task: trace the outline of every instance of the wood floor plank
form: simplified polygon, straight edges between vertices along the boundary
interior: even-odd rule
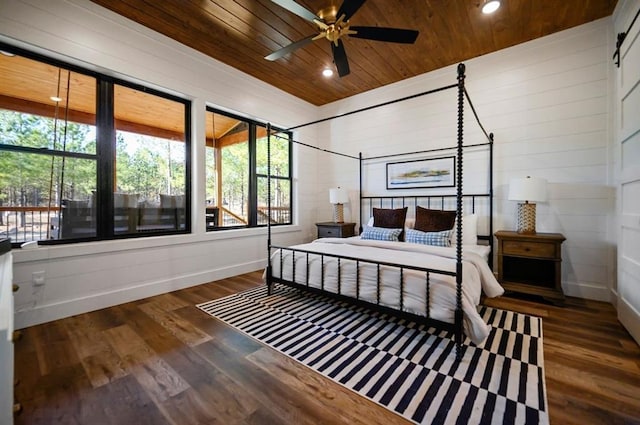
[[[261,406],[252,395],[217,369],[210,366],[210,360],[191,350],[174,351],[163,354],[163,359],[176,370],[179,370],[183,378],[196,393],[189,397],[202,405],[201,409],[213,414],[215,419],[221,423],[229,424],[241,422]]]
[[[197,328],[196,329],[174,312],[176,309],[169,310],[165,309],[163,305],[153,302],[149,302],[139,306],[139,308],[171,333],[182,342],[189,346],[193,346],[211,340],[211,336]],[[177,307],[177,309],[185,307]]]
[[[111,423],[116,424],[157,425],[171,424],[164,416],[162,412],[153,402],[144,389],[132,375],[127,376],[117,380],[104,387],[107,392],[104,396],[103,403],[105,411]]]
[[[122,325],[104,332],[104,336],[114,348],[127,368],[156,403],[160,403],[190,388],[183,378],[160,357],[127,325]]]
[[[86,373],[94,388],[107,384],[128,374],[121,359],[110,344],[105,340],[102,329],[93,318],[100,315],[95,315],[82,315],[66,319],[64,323],[66,326],[70,341]]]
[[[211,366],[216,368],[235,382],[245,391],[252,393],[261,404],[269,409],[285,423],[308,424],[329,423],[339,423],[332,420],[325,410],[319,410],[313,400],[305,397],[293,388],[287,387],[279,381],[275,380],[268,374],[228,346],[211,341],[193,348],[206,359],[210,361]],[[259,387],[260,391],[256,391]]]
[[[46,374],[57,368],[73,365],[79,363],[78,358],[66,332],[64,321],[56,321],[47,326],[35,326],[34,331],[35,335],[33,341],[41,373]]]
[[[257,271],[25,329],[23,339],[15,343],[15,376],[20,382],[14,391],[24,410],[14,423],[21,424],[161,424],[219,423],[227,425],[312,424],[403,424],[407,422],[385,409],[363,398],[200,311],[195,304],[222,297],[262,284],[262,271]],[[568,297],[563,308],[531,299],[502,297],[483,300],[486,305],[543,317],[544,353],[550,420],[551,424],[640,424],[640,349],[617,320],[615,309],[610,304]]]

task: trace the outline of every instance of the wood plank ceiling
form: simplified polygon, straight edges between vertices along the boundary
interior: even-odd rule
[[[321,74],[322,68],[333,67],[330,44],[326,39],[318,40],[275,62],[266,61],[263,57],[280,48],[317,32],[315,25],[291,13],[269,0],[203,0],[195,1],[173,0],[158,1],[142,0],[91,0],[96,3],[315,105],[321,105],[527,41],[611,15],[617,0],[503,0],[500,8],[494,15],[484,15],[479,11],[483,0],[368,0],[350,20],[353,25],[408,28],[421,31],[414,45],[386,43],[345,37],[344,42],[352,73],[344,77],[323,78]],[[331,7],[339,8],[342,0],[298,0],[299,4],[316,13]]]

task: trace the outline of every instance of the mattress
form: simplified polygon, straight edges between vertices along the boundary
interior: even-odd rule
[[[429,295],[427,296],[427,276],[425,272],[389,266],[378,267],[372,262],[383,262],[452,272],[456,271],[456,256],[455,247],[436,247],[397,242],[363,240],[356,238],[323,238],[307,244],[296,245],[290,248],[308,251],[312,253],[295,253],[287,249],[275,251],[271,258],[272,276],[370,302],[424,316],[428,310],[430,318],[453,324],[456,305],[456,277],[433,272],[429,274]],[[489,327],[478,314],[477,309],[482,293],[489,297],[500,296],[504,291],[487,265],[485,247],[470,249],[463,245],[463,274],[462,293],[463,327],[465,333],[474,343],[479,344],[485,340],[489,332]],[[354,258],[360,261],[325,256],[321,254],[328,254]],[[403,301],[400,306],[401,272]]]

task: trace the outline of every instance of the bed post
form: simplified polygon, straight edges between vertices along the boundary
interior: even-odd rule
[[[493,269],[493,251],[494,244],[493,237],[493,199],[494,195],[493,182],[493,150],[494,134],[490,132],[489,137],[489,153],[490,157],[489,164],[489,244],[490,248],[489,259],[489,266],[492,271]]]
[[[363,208],[363,201],[362,197],[363,181],[362,171],[363,167],[363,161],[362,152],[359,152],[359,208],[359,214],[360,218],[359,229],[359,234],[362,234],[363,228],[363,222],[362,224],[363,216],[362,212]]]
[[[456,361],[460,361],[462,356],[463,328],[462,297],[462,228],[463,172],[463,125],[464,99],[465,89],[464,85],[465,75],[465,65],[461,63],[457,66],[458,92],[458,115],[457,138],[457,197],[456,201],[457,207],[457,218],[456,265],[456,295],[455,328]]]
[[[271,254],[271,172],[271,161],[270,157],[271,137],[271,127],[270,123],[267,123],[267,258],[266,279],[268,295],[271,295],[272,287],[272,277]]]

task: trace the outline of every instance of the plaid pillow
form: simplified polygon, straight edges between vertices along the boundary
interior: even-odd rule
[[[365,226],[363,231],[361,235],[361,239],[377,240],[386,241],[399,241],[399,236],[403,229],[401,228],[386,228]]]
[[[407,229],[405,237],[406,242],[420,244],[447,247],[451,245],[450,237],[453,229],[436,232],[424,232],[413,229]]]

